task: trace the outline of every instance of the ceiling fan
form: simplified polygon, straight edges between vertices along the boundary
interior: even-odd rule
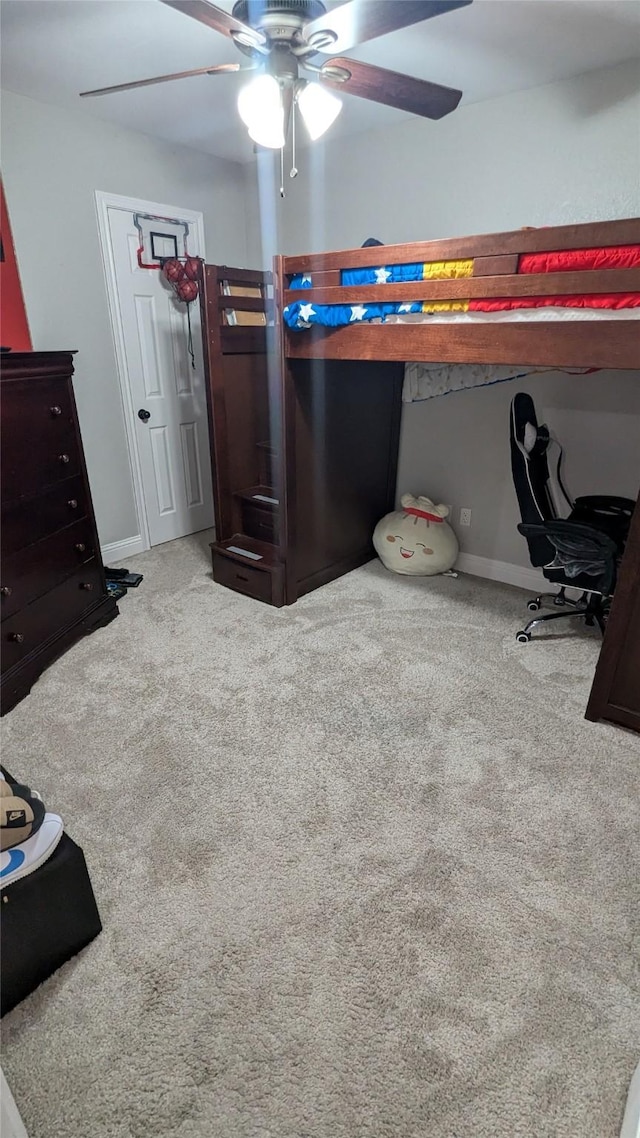
[[[231,39],[252,61],[246,68],[235,62],[200,68],[83,92],[82,97],[102,95],[203,74],[209,75],[258,70],[258,75],[239,94],[238,109],[253,141],[259,145],[283,149],[293,108],[298,107],[312,140],[321,136],[334,120],[342,105],[331,91],[340,91],[436,120],[456,109],[463,92],[348,58],[338,53],[375,38],[470,4],[473,0],[350,0],[328,10],[322,0],[237,0],[230,13],[205,0],[160,0],[169,6]],[[316,83],[299,78],[300,68],[315,75]]]

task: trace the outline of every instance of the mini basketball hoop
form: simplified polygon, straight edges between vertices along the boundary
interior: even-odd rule
[[[139,268],[159,271],[167,260],[189,260],[188,239],[191,224],[183,220],[142,213],[134,213],[133,220],[139,234],[139,242],[137,257]]]
[[[200,259],[189,254],[188,245],[190,226],[185,220],[135,212],[133,219],[139,235],[137,254],[138,265],[141,269],[162,271],[163,275],[172,288],[177,299],[186,305],[188,332],[188,351],[191,358],[191,365],[195,370],[195,362],[189,305],[199,296],[198,278],[200,269]]]

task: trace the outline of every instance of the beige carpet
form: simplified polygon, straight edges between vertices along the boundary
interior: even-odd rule
[[[55,664],[4,724],[6,766],[39,788],[85,850],[105,926],[102,936],[4,1020],[3,1066],[32,1138],[613,1138],[619,1131],[627,1085],[640,1054],[640,997],[632,941],[637,909],[638,737],[582,719],[599,642],[585,631],[518,646],[513,635],[523,621],[525,593],[471,578],[401,579],[373,563],[284,610],[270,609],[211,584],[204,534],[135,559],[145,583],[121,602],[121,617]]]

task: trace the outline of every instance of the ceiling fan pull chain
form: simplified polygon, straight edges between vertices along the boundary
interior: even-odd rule
[[[291,108],[292,132],[292,164],[290,172],[290,178],[293,179],[298,175],[298,170],[296,166],[296,101],[294,97]]]

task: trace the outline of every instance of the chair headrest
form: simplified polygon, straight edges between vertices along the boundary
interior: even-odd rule
[[[526,393],[517,393],[512,402],[512,425],[514,438],[519,448],[527,459],[544,455],[548,448],[550,440],[550,434],[547,426],[538,424],[532,397]]]

